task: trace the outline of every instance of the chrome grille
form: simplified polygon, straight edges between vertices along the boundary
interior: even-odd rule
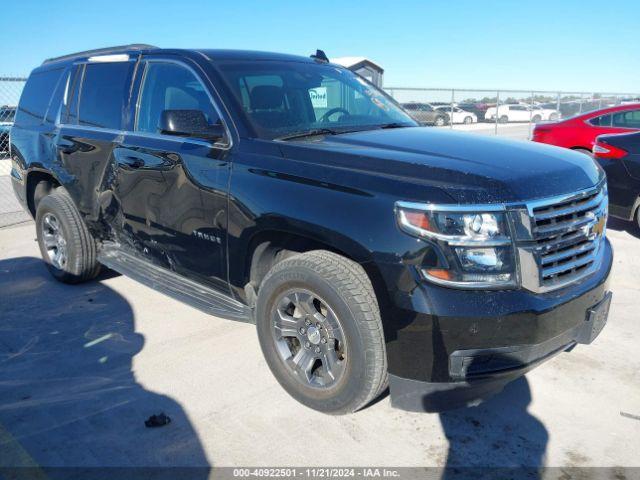
[[[607,197],[606,186],[601,185],[593,189],[555,199],[538,201],[528,205],[531,222],[531,232],[534,242],[532,252],[539,270],[539,284],[542,290],[549,290],[567,285],[584,277],[593,271],[599,259],[605,233],[607,213]]]

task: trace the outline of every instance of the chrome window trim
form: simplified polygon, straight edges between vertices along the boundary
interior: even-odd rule
[[[222,150],[230,150],[234,144],[234,140],[229,127],[217,103],[212,96],[201,76],[188,64],[180,60],[164,58],[146,58],[143,56],[140,61],[143,65],[142,77],[138,87],[134,120],[131,131],[126,132],[129,134],[141,135],[151,138],[158,138],[171,140],[175,140],[176,136],[167,135],[153,132],[142,132],[137,130],[138,126],[140,104],[148,70],[149,63],[172,63],[185,68],[193,74],[195,78],[203,88],[220,119],[224,127],[228,142],[222,143],[217,142],[213,143],[205,140],[186,137],[179,137],[183,141],[188,140],[194,143],[205,145]]]

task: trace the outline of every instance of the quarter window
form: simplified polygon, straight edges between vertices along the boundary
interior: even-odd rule
[[[220,123],[220,118],[203,85],[195,75],[187,68],[174,63],[162,62],[149,62],[147,65],[139,105],[136,130],[142,132],[159,133],[159,124],[162,112],[166,110],[198,110],[203,113],[209,125]]]
[[[608,114],[607,115],[603,115],[593,118],[589,121],[590,124],[594,126],[606,127],[610,127],[611,125],[612,114]]]
[[[79,124],[89,126],[121,130],[123,114],[133,68],[133,63],[127,62],[118,62],[116,63],[90,63],[86,65],[79,101]]]
[[[29,78],[20,99],[16,121],[20,125],[33,125],[40,124],[43,120],[47,108],[56,85],[62,73],[62,69],[34,72]]]

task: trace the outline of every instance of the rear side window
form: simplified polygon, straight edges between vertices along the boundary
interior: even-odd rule
[[[41,71],[32,73],[25,86],[19,102],[18,111],[16,115],[16,125],[39,125],[43,120],[46,111],[55,88],[62,73],[63,69],[56,69],[54,70]]]
[[[610,114],[606,114],[608,115],[603,115],[590,119],[589,122],[591,125],[596,126],[608,127],[611,126],[612,115]]]
[[[133,62],[118,62],[116,63],[90,63],[86,65],[79,98],[79,118],[77,122],[81,125],[118,130],[122,128],[122,117],[128,95],[133,67]]]
[[[198,110],[203,113],[209,125],[217,124],[221,121],[203,85],[189,69],[174,63],[151,62],[147,65],[140,97],[136,131],[159,133],[158,127],[161,115],[164,110]]]
[[[614,127],[629,128],[640,128],[640,110],[632,110],[630,111],[620,112],[613,115],[612,123]]]

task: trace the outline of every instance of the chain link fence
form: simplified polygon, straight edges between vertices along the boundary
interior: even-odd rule
[[[19,76],[0,75],[0,228],[27,221],[30,217],[22,208],[14,196],[10,176],[11,168],[9,135],[11,126],[13,125],[16,109],[26,78]]]
[[[494,90],[427,88],[385,87],[386,91],[407,109],[416,120],[425,125],[431,125],[483,134],[505,136],[525,140],[530,138],[535,124],[539,122],[560,120],[591,111],[627,103],[640,103],[640,93],[572,92],[533,90]]]
[[[489,135],[498,135],[525,140],[530,138],[535,123],[562,119],[593,110],[626,103],[640,103],[640,93],[561,92],[536,90],[498,90],[386,87],[386,91],[399,102],[422,124]],[[11,165],[9,136],[16,109],[26,78],[22,76],[0,75],[0,228],[29,220],[29,216],[24,212],[14,196],[10,178]]]

